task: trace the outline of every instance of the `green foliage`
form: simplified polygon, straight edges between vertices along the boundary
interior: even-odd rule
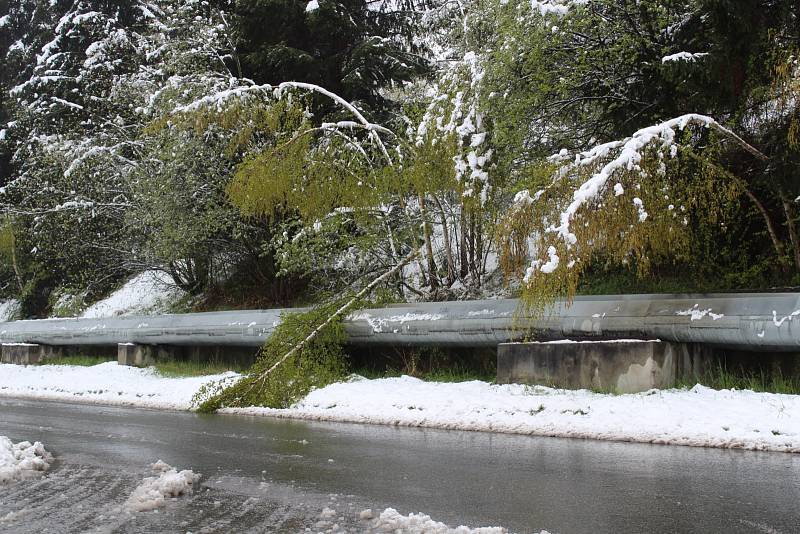
[[[69,288],[59,288],[50,293],[49,298],[50,317],[74,317],[78,316],[85,306],[84,297],[80,291],[73,290]]]
[[[786,375],[781,372],[760,370],[746,370],[742,368],[730,367],[720,363],[695,379],[681,381],[677,387],[691,388],[698,383],[710,388],[720,390],[725,389],[748,390],[756,392],[765,392],[796,395],[800,393],[800,376]]]
[[[461,348],[453,350],[442,349],[437,347],[394,347],[387,350],[375,350],[362,352],[356,351],[350,356],[354,369],[354,374],[370,378],[394,377],[404,375],[412,376],[427,381],[450,382],[460,382],[474,380],[493,382],[496,376],[496,354],[491,350],[471,349]]]
[[[342,348],[345,340],[344,330],[340,321],[333,322],[300,350],[277,366],[271,373],[265,374],[340,306],[341,302],[334,302],[306,312],[286,314],[262,349],[257,361],[238,381],[224,381],[203,387],[194,397],[193,402],[201,412],[212,412],[218,409],[228,407],[261,406],[275,408],[287,408],[314,389],[323,387],[345,377],[347,364]]]
[[[308,2],[300,0],[239,0],[235,8],[235,22],[244,75],[261,83],[275,84],[286,81],[298,81],[319,84],[351,101],[358,101],[373,112],[383,112],[389,105],[380,89],[412,78],[424,72],[427,66],[421,56],[414,54],[414,44],[409,41],[410,25],[415,18],[415,2],[403,1],[404,9],[395,14],[388,13],[382,8],[363,0],[321,1],[316,10],[306,12]],[[324,115],[333,111],[330,100],[316,99],[314,107]]]
[[[356,141],[331,134],[331,130],[317,127],[309,120],[306,109],[294,99],[283,99],[263,107],[256,121],[252,121],[259,142],[237,167],[227,191],[233,203],[247,216],[263,216],[279,220],[286,215],[297,214],[304,222],[313,222],[328,215],[337,207],[346,206],[353,210],[370,208],[376,204],[377,196],[370,163],[355,145]]]
[[[522,276],[531,254],[545,262],[550,245],[561,260],[560,273],[528,277],[523,292],[527,304],[540,311],[557,297],[574,295],[584,276],[601,278],[583,285],[604,287],[603,272],[630,272],[639,280],[617,287],[627,291],[660,285],[647,280],[655,273],[671,278],[686,277],[683,287],[767,287],[780,280],[790,282],[789,250],[795,251],[794,272],[800,271],[793,200],[797,195],[796,160],[787,151],[796,96],[792,85],[798,71],[786,57],[779,35],[791,26],[790,3],[744,2],[732,8],[729,2],[653,0],[632,3],[603,0],[571,5],[564,16],[544,15],[526,2],[499,2],[489,9],[496,13],[498,44],[486,53],[486,90],[504,97],[484,99],[493,121],[493,138],[498,154],[498,167],[512,175],[515,189],[544,190],[540,198],[528,206],[515,206],[501,221],[499,232],[502,266],[507,275]],[[579,186],[610,159],[582,168],[547,158],[563,148],[576,155],[603,142],[627,138],[636,130],[689,112],[710,115],[750,140],[768,156],[766,164],[738,145],[710,132],[689,128],[677,134],[678,157],[669,157],[654,145],[644,150],[641,168],[617,169],[598,197],[578,210],[570,224],[578,244],[568,246],[541,229],[555,225]],[[647,209],[647,219],[640,222],[631,197],[636,196]],[[687,59],[661,59],[685,51],[699,53]],[[620,183],[626,194],[611,196],[614,183]]]

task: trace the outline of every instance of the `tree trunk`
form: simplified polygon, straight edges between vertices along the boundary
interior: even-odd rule
[[[11,247],[11,253],[12,265],[14,270],[17,283],[20,295],[23,293],[24,285],[20,269],[18,264],[16,252],[16,240],[12,232]]]
[[[472,212],[469,217],[469,236],[468,240],[469,250],[469,271],[473,278],[473,283],[476,276],[476,271],[475,256],[476,250],[475,243],[476,245],[475,234],[475,216]]]
[[[783,194],[781,198],[787,226],[793,253],[793,257],[796,271],[800,272],[800,240],[798,236],[792,204]]]
[[[466,240],[467,228],[465,209],[463,202],[461,203],[460,220],[459,253],[460,267],[460,278],[462,279],[466,277],[468,273],[467,238]]]
[[[477,210],[475,227],[476,241],[476,279],[477,287],[480,288],[482,284],[482,277],[484,273],[484,258],[483,251],[484,247],[483,240],[482,215],[481,210]]]
[[[455,265],[451,247],[447,218],[443,207],[440,201],[436,195],[431,195],[437,205],[441,218],[442,224],[444,245],[446,257],[448,272],[447,278],[448,282],[448,287],[454,283],[456,278]]]
[[[784,271],[786,271],[784,246],[779,237],[773,221],[769,213],[761,201],[749,189],[745,188],[745,193],[755,205],[761,214],[764,220],[774,248],[780,262],[783,266]]]
[[[392,258],[395,262],[399,261],[397,248],[395,244],[394,235],[387,217],[384,220],[387,230]],[[397,289],[402,298],[405,299],[405,284],[404,269],[401,268],[397,273]]]
[[[429,284],[432,290],[434,290],[439,287],[436,263],[433,255],[433,251],[430,228],[427,218],[426,205],[425,197],[421,194],[419,196],[420,208],[423,221],[423,231],[424,243],[426,252],[429,275]]]

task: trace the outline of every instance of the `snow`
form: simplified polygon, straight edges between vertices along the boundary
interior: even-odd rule
[[[436,321],[445,317],[441,314],[421,313],[408,312],[402,315],[395,315],[388,317],[377,317],[365,312],[357,314],[352,314],[348,319],[352,321],[366,320],[376,334],[382,332],[384,328],[392,324],[397,324],[401,325],[407,322],[418,321]]]
[[[699,308],[699,304],[695,304],[692,308],[675,312],[675,315],[682,316],[690,316],[690,321],[694,321],[699,320],[707,316],[711,317],[715,321],[720,319],[724,317],[724,314],[717,314],[712,312],[712,308],[701,310]]]
[[[610,343],[649,343],[660,342],[660,339],[616,339],[599,341],[585,340],[579,340],[561,339],[563,340],[543,341],[526,341],[527,344],[580,344],[603,343],[603,344]]]
[[[183,470],[179,472],[174,468],[159,460],[150,466],[157,474],[157,476],[144,478],[143,482],[135,489],[125,503],[125,508],[130,511],[139,512],[155,510],[165,506],[167,498],[176,498],[185,494],[192,494],[194,485],[199,481],[200,475],[190,470]]]
[[[780,319],[778,319],[776,310],[773,310],[772,315],[773,313],[773,324],[777,327],[782,327],[783,323],[787,321],[792,322],[793,318],[800,314],[800,310],[796,310]]]
[[[289,409],[247,408],[222,410],[227,413],[289,418],[508,433],[694,446],[792,452],[800,452],[800,396],[731,390],[714,390],[698,385],[689,390],[653,390],[642,393],[617,395],[512,384],[498,385],[477,381],[458,383],[435,383],[404,377],[369,380],[358,377],[317,390]]]
[[[48,470],[53,459],[52,455],[48,452],[40,442],[31,443],[27,441],[13,443],[8,437],[0,435],[0,485],[16,482],[35,477]]]
[[[531,264],[531,266],[527,268],[525,276],[523,277],[523,281],[527,283],[535,274],[537,271],[541,271],[542,273],[549,274],[556,270],[559,264],[560,260],[559,256],[557,254],[557,250],[553,245],[548,248],[548,261],[543,264],[538,260],[534,260]]]
[[[637,209],[639,216],[639,222],[643,222],[647,219],[648,215],[643,206],[643,203],[641,199],[637,197],[633,197],[633,202]]]
[[[201,377],[170,378],[159,376],[153,368],[145,369],[119,365],[115,361],[92,366],[46,365],[36,366],[26,366],[10,364],[0,364],[0,396],[100,404],[132,406],[163,409],[186,410],[190,408],[192,397],[203,384],[226,378],[233,379],[238,375],[232,372]]]
[[[443,523],[435,521],[428,515],[412,513],[408,515],[403,515],[393,508],[387,508],[370,524],[373,530],[379,532],[401,532],[405,534],[499,534],[509,532],[503,527],[486,527],[472,528],[464,526],[452,528]],[[546,534],[545,530],[539,534]]]
[[[710,117],[698,114],[686,114],[637,131],[627,139],[600,144],[590,150],[577,155],[574,161],[561,169],[561,174],[566,175],[570,171],[604,162],[600,169],[574,191],[572,201],[560,215],[560,224],[548,227],[545,231],[557,234],[569,247],[577,243],[577,236],[571,231],[571,224],[579,210],[599,198],[604,191],[608,181],[619,172],[641,170],[640,165],[645,149],[654,144],[663,149],[676,149],[676,133],[691,125],[714,129],[737,142],[746,144],[740,137]],[[564,151],[550,157],[553,162],[563,161],[570,156]],[[644,221],[648,216],[642,205],[637,203],[640,221]],[[615,157],[609,158],[615,152]]]
[[[6,322],[13,319],[15,315],[19,309],[19,301],[14,299],[0,301],[0,322]]]
[[[173,280],[169,275],[160,271],[145,271],[129,280],[125,285],[106,298],[93,304],[82,313],[81,318],[101,318],[144,313],[157,313],[165,311],[169,304],[180,298],[182,291],[175,287]]]
[[[665,64],[675,62],[693,62],[700,58],[710,55],[707,53],[690,53],[684,51],[662,57],[662,64]]]
[[[714,390],[698,385],[690,389],[652,390],[642,393],[617,395],[512,384],[500,385],[477,381],[454,383],[425,382],[408,376],[371,380],[354,376],[349,380],[316,390],[289,409],[249,408],[223,409],[222,413],[311,420],[319,420],[518,434],[771,451],[800,452],[800,395],[775,394],[733,390]],[[0,363],[0,396],[183,410],[191,409],[191,398],[203,384],[224,379],[235,380],[239,375],[231,372],[215,376],[183,378],[162,378],[154,370],[122,366],[111,362],[89,367],[52,365],[26,366]]]
[[[552,14],[561,17],[565,16],[572,6],[586,4],[589,0],[549,0],[543,1],[535,0],[531,0],[531,5],[532,9],[539,12],[539,14],[543,16]]]
[[[319,9],[319,4],[317,0],[312,0],[308,2],[308,3],[305,10],[307,13],[313,12]]]

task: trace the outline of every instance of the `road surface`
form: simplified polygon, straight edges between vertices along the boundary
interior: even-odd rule
[[[40,480],[0,487],[0,532],[296,532],[325,530],[318,522],[325,506],[338,512],[332,520],[348,532],[366,532],[370,524],[358,518],[360,510],[392,507],[404,514],[422,512],[450,525],[503,526],[514,532],[592,533],[611,532],[800,532],[800,455],[677,447],[346,424],[312,423],[217,415],[213,416],[86,405],[0,399],[0,433],[14,440],[41,440],[58,459],[51,471]],[[161,459],[179,469],[191,469],[203,475],[199,491],[171,502],[159,512],[125,513],[119,507],[145,476],[150,476],[149,464]]]

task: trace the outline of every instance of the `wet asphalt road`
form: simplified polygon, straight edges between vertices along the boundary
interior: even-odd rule
[[[422,512],[450,525],[503,526],[514,532],[592,533],[613,532],[800,532],[800,455],[706,449],[360,425],[299,422],[231,416],[212,416],[85,405],[0,399],[0,433],[14,440],[41,440],[58,460],[44,479],[0,487],[0,532],[295,532],[324,530],[319,515],[325,506],[338,511],[333,521],[348,532],[368,532],[369,523],[358,518],[359,510],[394,507],[404,514]],[[176,500],[157,513],[126,513],[120,506],[159,458],[179,469],[191,469],[204,475],[198,492]]]

